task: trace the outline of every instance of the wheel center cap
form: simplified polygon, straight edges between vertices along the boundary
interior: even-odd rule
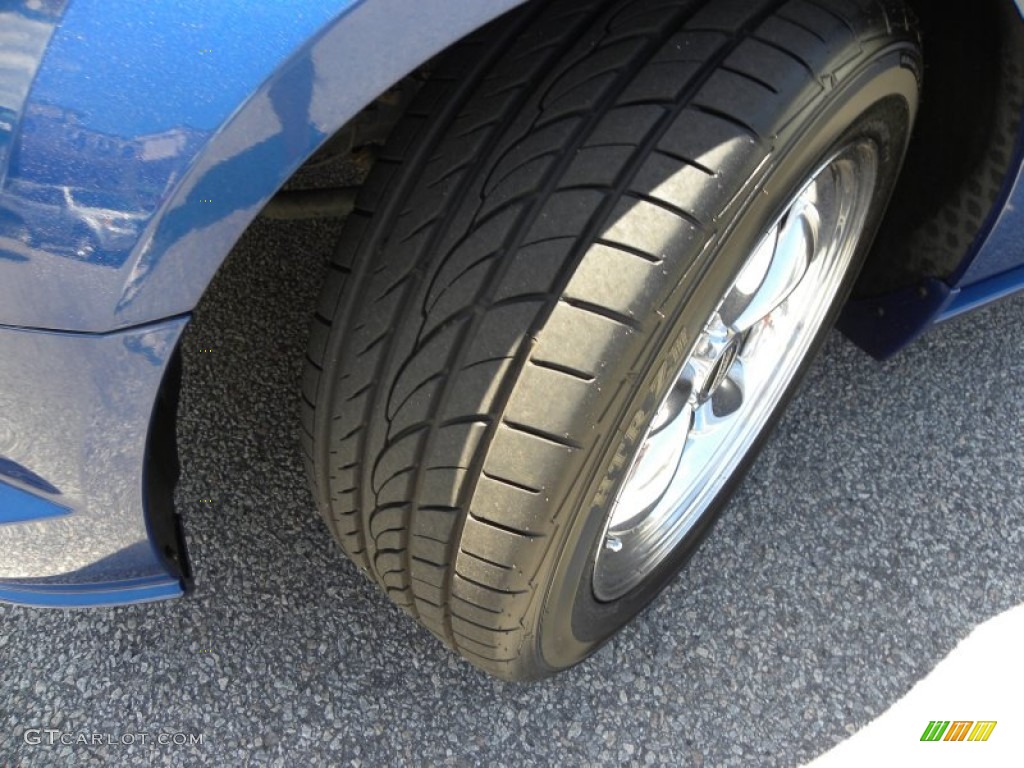
[[[709,374],[698,396],[698,402],[703,403],[712,398],[715,393],[725,381],[739,354],[740,346],[739,337],[733,336],[722,349]]]

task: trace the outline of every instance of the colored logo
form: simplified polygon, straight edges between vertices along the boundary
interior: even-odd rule
[[[987,741],[995,728],[997,721],[930,721],[920,740],[925,741]]]

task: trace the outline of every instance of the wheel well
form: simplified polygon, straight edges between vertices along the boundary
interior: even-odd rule
[[[955,279],[978,234],[984,230],[1007,192],[1008,177],[1020,152],[1018,134],[1024,101],[1024,22],[1010,0],[976,0],[968,13],[962,5],[908,0],[919,20],[925,57],[922,103],[903,172],[869,260],[855,291],[855,298],[873,297],[920,284],[930,278]]]

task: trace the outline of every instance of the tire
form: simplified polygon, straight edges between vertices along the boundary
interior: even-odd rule
[[[744,473],[831,326],[865,256],[902,162],[919,95],[920,51],[913,24],[898,2],[839,0],[752,2],[748,0],[552,0],[525,6],[452,49],[441,60],[390,138],[340,238],[312,325],[303,389],[303,444],[318,506],[344,552],[396,603],[475,666],[506,680],[538,679],[582,661],[642,609],[685,563]],[[715,495],[686,534],[626,593],[599,600],[595,593],[595,564],[608,532],[610,510],[671,381],[755,247],[817,167],[850,141],[869,142],[879,159],[855,253],[793,376],[735,465],[715,480]]]

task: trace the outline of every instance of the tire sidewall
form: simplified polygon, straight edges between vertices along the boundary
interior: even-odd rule
[[[534,654],[524,654],[520,661],[538,665],[528,676],[544,676],[582,661],[649,603],[689,559],[753,462],[832,327],[865,258],[902,161],[917,106],[919,57],[913,45],[901,42],[882,49],[788,123],[773,142],[774,149],[719,219],[728,223],[709,245],[710,261],[699,281],[669,274],[679,282],[671,300],[679,309],[656,330],[657,343],[638,341],[630,370],[645,371],[619,402],[606,409],[605,439],[592,447],[583,460],[578,479],[562,509],[575,511],[564,527],[561,540],[550,552],[536,580],[548,586],[541,599],[534,601],[535,623]],[[608,511],[645,429],[704,324],[763,233],[807,176],[835,150],[862,135],[874,139],[882,152],[875,196],[858,251],[828,314],[798,370],[753,445],[695,525],[673,551],[638,587],[614,602],[597,602],[592,592],[593,570]]]

